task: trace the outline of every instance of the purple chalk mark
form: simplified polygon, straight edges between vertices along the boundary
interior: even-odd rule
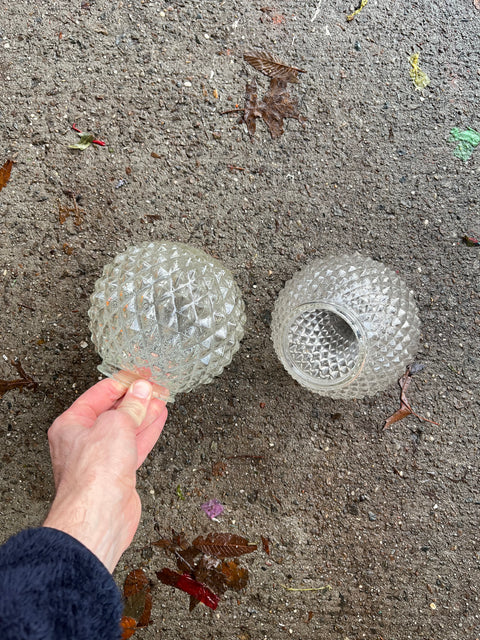
[[[207,502],[201,505],[201,507],[209,518],[213,519],[219,515],[224,511],[224,506],[216,499],[212,499]]]

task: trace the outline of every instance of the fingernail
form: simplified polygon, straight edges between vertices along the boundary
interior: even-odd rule
[[[132,387],[132,395],[139,398],[144,399],[150,396],[152,387],[148,381],[142,379],[135,382]]]

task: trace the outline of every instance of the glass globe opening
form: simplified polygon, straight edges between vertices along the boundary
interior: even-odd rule
[[[284,336],[284,356],[300,378],[304,379],[308,385],[321,389],[347,383],[355,379],[363,367],[365,358],[364,335],[360,324],[354,316],[329,304],[311,303],[295,309],[286,325]]]

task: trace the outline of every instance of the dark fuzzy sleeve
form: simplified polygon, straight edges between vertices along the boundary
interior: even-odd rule
[[[5,640],[118,640],[121,634],[119,625],[122,611],[121,595],[112,577],[101,561],[77,540],[58,530],[44,527],[24,531],[9,539],[0,549],[0,637]]]

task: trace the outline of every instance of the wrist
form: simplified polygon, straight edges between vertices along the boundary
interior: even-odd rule
[[[86,495],[63,495],[60,490],[51,507],[43,526],[60,530],[75,538],[91,551],[104,565],[112,573],[123,552],[129,545],[138,524],[137,520],[132,532],[132,523],[124,521],[122,515],[126,510],[122,499],[110,502],[113,508],[106,509],[106,500],[96,501],[94,497]],[[135,491],[133,499],[140,503],[138,495]]]

